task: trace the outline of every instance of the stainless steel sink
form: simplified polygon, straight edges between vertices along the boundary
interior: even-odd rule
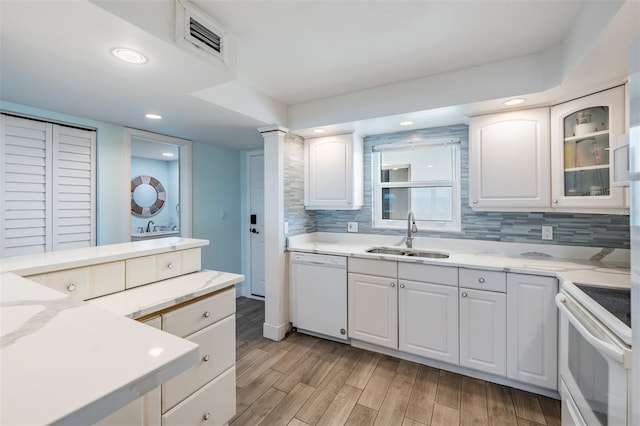
[[[428,251],[423,251],[419,250],[402,248],[386,247],[374,247],[366,250],[368,253],[379,254],[397,255],[402,256],[419,257],[426,258],[445,259],[449,257],[448,253]]]

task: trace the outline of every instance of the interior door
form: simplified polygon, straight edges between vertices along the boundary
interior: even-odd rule
[[[262,153],[249,155],[249,175],[250,195],[249,206],[250,214],[249,219],[250,241],[250,289],[252,295],[264,297],[265,293],[264,226],[264,157]]]

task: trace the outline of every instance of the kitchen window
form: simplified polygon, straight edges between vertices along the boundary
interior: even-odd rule
[[[442,231],[457,232],[461,230],[459,166],[460,162],[459,141],[441,140],[416,143],[373,146],[372,151],[374,228],[406,229],[408,212],[413,210],[419,230]]]

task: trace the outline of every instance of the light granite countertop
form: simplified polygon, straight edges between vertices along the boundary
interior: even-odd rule
[[[601,261],[590,260],[593,256],[598,254],[602,248],[564,246],[543,244],[507,243],[472,240],[430,238],[416,237],[412,248],[419,250],[424,250],[449,253],[449,257],[445,259],[421,258],[406,256],[367,253],[367,249],[374,247],[404,247],[403,238],[399,236],[391,236],[359,234],[314,233],[300,235],[288,238],[287,247],[289,251],[419,263],[466,268],[474,268],[519,273],[552,276],[572,282],[620,288],[630,288],[629,250],[618,249]]]
[[[167,238],[161,239],[20,257],[0,259],[0,325],[0,425],[39,424],[92,424],[188,369],[198,361],[199,345],[132,320],[194,298],[233,286],[244,279],[242,275],[205,270],[88,301],[78,300],[20,276],[123,259],[130,257],[198,247],[209,244],[206,240]]]

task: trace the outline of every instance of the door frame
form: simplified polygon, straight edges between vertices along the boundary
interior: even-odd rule
[[[180,221],[179,225],[180,229],[180,236],[184,238],[192,238],[192,232],[192,141],[132,128],[125,128],[125,176],[126,188],[124,192],[124,201],[123,205],[129,207],[131,194],[130,186],[131,176],[131,143],[132,139],[142,139],[146,141],[169,144],[178,145],[180,156],[179,161]],[[124,216],[127,233],[125,241],[130,243],[131,239],[131,213],[130,208],[125,208]]]
[[[244,174],[245,188],[243,200],[241,226],[241,232],[244,243],[244,260],[243,265],[245,278],[245,282],[237,296],[241,296],[259,300],[266,300],[266,298],[252,295],[251,290],[251,235],[249,231],[249,227],[246,222],[249,218],[250,212],[251,189],[250,184],[250,171],[251,157],[258,156],[264,156],[264,149],[259,149],[244,151],[244,161],[245,167]]]

